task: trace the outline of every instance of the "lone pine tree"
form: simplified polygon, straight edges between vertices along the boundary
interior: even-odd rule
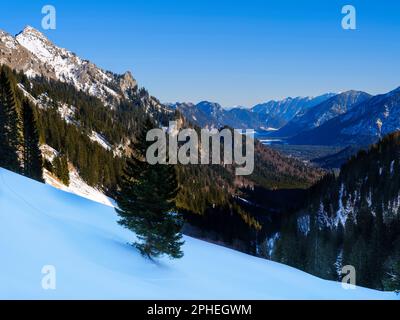
[[[38,181],[43,182],[43,173],[42,169],[43,165],[43,161],[40,149],[39,148],[39,137],[37,127],[36,119],[33,110],[32,106],[28,100],[24,100],[22,103],[23,136],[24,145],[23,146],[23,162],[24,160],[23,171],[24,175]]]
[[[17,100],[15,94],[14,86],[12,82],[12,73],[7,67],[1,67],[0,74],[0,151],[1,149],[0,158],[0,166],[18,173],[21,168],[19,161],[19,150],[21,146],[20,135],[20,130],[19,126],[20,122],[17,107]]]
[[[122,181],[120,190],[117,197],[118,208],[117,211],[121,218],[120,224],[133,231],[137,234],[139,241],[133,244],[144,255],[150,258],[156,258],[164,254],[174,258],[180,258],[184,255],[180,248],[183,244],[181,231],[183,223],[182,216],[176,212],[176,205],[175,201],[178,191],[178,185],[175,168],[174,166],[157,164],[155,165],[150,165],[146,162],[145,153],[147,148],[146,137],[147,132],[152,128],[151,120],[147,120],[137,143],[134,145],[132,157],[127,162]]]

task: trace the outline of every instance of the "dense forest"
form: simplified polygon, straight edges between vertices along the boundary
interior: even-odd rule
[[[274,259],[294,266],[323,278],[340,281],[342,266],[351,265],[356,269],[358,285],[379,289],[391,290],[400,289],[400,133],[395,133],[386,137],[366,151],[361,151],[343,166],[339,175],[327,175],[308,192],[308,199],[304,209],[286,218],[282,224],[283,228],[275,247],[273,255]]]
[[[43,163],[41,153],[39,147],[39,137],[37,129],[37,117],[33,105],[26,99],[17,88],[17,82],[11,70],[6,67],[0,67],[0,167],[19,173],[42,182],[43,181],[42,168]]]

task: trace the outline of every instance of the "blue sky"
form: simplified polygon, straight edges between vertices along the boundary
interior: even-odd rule
[[[315,95],[330,91],[336,92],[351,89],[364,90],[374,94],[388,91],[400,86],[400,1],[354,0],[343,1],[333,0],[169,0],[60,1],[56,0],[38,1],[15,0],[0,4],[0,28],[14,34],[28,24],[41,30],[42,5],[51,4],[57,8],[57,29],[44,32],[52,41],[75,52],[82,57],[91,60],[101,67],[117,72],[132,71],[139,83],[164,102],[209,100],[219,102],[224,106],[243,105],[248,106],[271,99],[302,95]],[[347,4],[355,5],[357,12],[357,30],[342,30],[341,25],[341,8]]]

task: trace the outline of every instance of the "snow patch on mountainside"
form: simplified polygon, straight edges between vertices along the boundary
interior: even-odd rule
[[[129,244],[135,240],[135,235],[118,224],[118,217],[113,208],[101,205],[0,169],[0,244],[1,267],[0,280],[0,299],[7,299],[397,299],[396,295],[367,289],[345,290],[339,283],[322,280],[290,267],[251,256],[223,247],[186,237],[184,248],[185,256],[179,260],[160,259],[156,264],[144,258]],[[56,274],[56,290],[44,290],[41,285],[44,276],[41,271],[45,265],[55,266]]]
[[[107,206],[114,207],[114,201],[106,196],[99,190],[88,185],[80,176],[76,169],[72,169],[69,174],[70,182],[69,186],[65,185],[61,182],[51,173],[45,169],[44,174],[45,183],[60,190],[77,195],[90,200]]]
[[[97,143],[105,149],[109,151],[113,148],[112,147],[108,141],[107,141],[105,137],[98,133],[94,131],[93,130],[90,136],[89,135],[90,140],[95,142]]]
[[[55,158],[59,156],[59,152],[50,146],[46,144],[44,144],[40,146],[41,154],[42,152],[42,157],[52,163]]]
[[[105,205],[113,207],[114,205],[114,201],[106,196],[102,191],[90,186],[80,177],[79,173],[73,166],[69,166],[69,174],[70,182],[69,186],[64,185],[56,176],[49,171],[45,169],[43,176],[45,183],[50,185],[56,188],[82,197]],[[41,145],[40,147],[42,154],[43,158],[52,163],[55,158],[59,156],[59,152],[50,146],[48,145]]]
[[[58,111],[58,112],[65,121],[69,124],[77,124],[77,123],[74,119],[76,112],[76,108],[73,106],[72,106],[65,104],[59,104]]]

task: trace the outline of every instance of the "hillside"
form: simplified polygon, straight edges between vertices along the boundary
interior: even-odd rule
[[[400,267],[399,263],[400,241],[400,132],[387,136],[366,151],[362,150],[343,165],[339,176],[329,175],[324,178],[310,190],[306,207],[285,221],[282,233],[276,247],[275,258],[279,261],[293,265],[313,274],[329,279],[341,279],[337,271],[343,265],[352,265],[356,268],[358,281],[361,285],[373,288],[389,290],[400,289]]]
[[[359,288],[355,290],[344,290],[339,283],[324,281],[289,267],[250,256],[218,246],[187,237],[184,247],[185,257],[178,261],[162,260],[156,263],[144,259],[127,243],[133,241],[134,236],[116,223],[117,217],[113,209],[55,189],[1,169],[0,170],[0,242],[8,245],[0,247],[2,271],[0,275],[0,298],[5,299],[204,299],[396,299],[395,294],[385,293]],[[53,265],[56,269],[56,290],[45,291],[41,287],[42,276],[41,271],[44,265]]]

